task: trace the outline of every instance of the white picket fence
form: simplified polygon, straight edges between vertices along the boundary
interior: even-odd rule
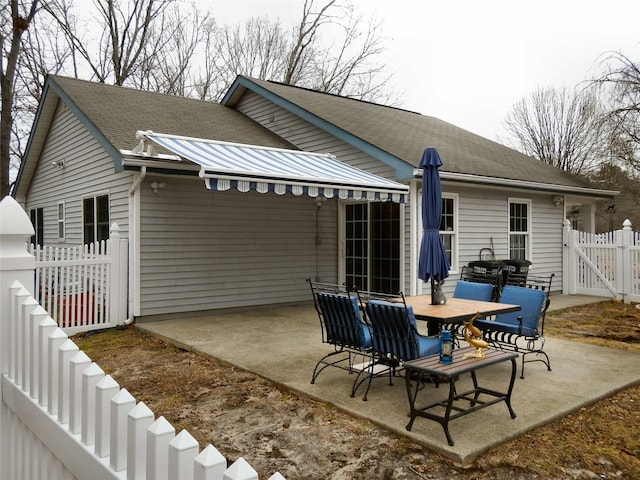
[[[174,427],[163,417],[155,418],[154,414],[143,402],[139,402],[85,354],[58,325],[30,293],[34,284],[35,258],[27,252],[26,242],[33,232],[29,219],[14,199],[6,197],[0,204],[0,352],[0,480],[32,479],[49,480],[99,479],[196,480],[259,480],[256,472],[242,456],[230,466],[217,449],[210,444],[200,451],[198,442],[184,429],[176,435]],[[283,480],[282,474],[274,473],[269,480]]]
[[[60,247],[30,245],[29,250],[36,260],[35,285],[34,297],[50,314],[58,324],[68,334],[117,326],[127,321],[127,239],[121,239],[119,226],[114,223],[111,227],[109,240],[87,245]]]
[[[564,233],[564,240],[565,250],[563,271],[564,277],[564,294],[580,294],[600,296],[615,297],[627,302],[640,302],[640,232],[633,232],[631,221],[625,220],[622,230],[597,234],[576,231],[571,229],[569,222],[565,222]]]

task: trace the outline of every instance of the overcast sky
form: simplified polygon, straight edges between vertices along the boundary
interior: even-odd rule
[[[393,83],[403,94],[405,108],[436,117],[494,140],[506,137],[501,123],[517,101],[534,91],[538,86],[571,87],[594,75],[600,55],[609,51],[620,51],[636,61],[640,61],[640,0],[535,0],[352,0],[364,15],[375,15],[382,20],[383,36],[388,37],[389,69],[394,74]],[[287,24],[301,17],[303,0],[198,0],[211,8],[213,14],[219,22],[241,22],[253,15],[269,15]]]

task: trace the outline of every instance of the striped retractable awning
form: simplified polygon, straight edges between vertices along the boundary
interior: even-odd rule
[[[328,198],[355,199],[404,202],[409,190],[409,186],[377,176],[342,162],[331,155],[224,142],[149,132],[144,132],[144,137],[172,152],[201,166],[199,175],[204,178],[208,189],[221,191],[236,189],[243,192],[254,190],[261,193],[272,192],[279,194],[290,193],[296,195],[322,196]]]

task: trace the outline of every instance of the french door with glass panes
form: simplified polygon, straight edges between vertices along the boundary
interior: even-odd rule
[[[344,240],[345,250],[344,260],[346,285],[350,287],[354,286],[359,289],[390,293],[398,293],[400,289],[401,262],[400,257],[401,238],[400,205],[393,202],[375,202],[373,203],[353,203],[345,205],[345,236]]]

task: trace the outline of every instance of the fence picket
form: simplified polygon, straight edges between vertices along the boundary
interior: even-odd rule
[[[39,327],[40,323],[48,317],[48,313],[39,304],[31,313],[29,321],[29,332],[30,342],[31,360],[29,366],[29,380],[30,390],[29,390],[31,398],[37,399],[39,395],[39,385],[41,357],[42,353],[40,349],[40,332]]]
[[[40,340],[39,349],[40,353],[39,380],[39,405],[46,408],[49,396],[49,368],[50,364],[49,357],[49,336],[58,328],[56,322],[49,316],[39,324],[40,335],[39,340]]]
[[[110,419],[111,423],[110,430],[110,467],[117,472],[127,469],[127,451],[128,447],[127,428],[128,412],[135,407],[136,399],[125,389],[121,389],[111,400],[111,412]]]
[[[192,479],[194,475],[194,461],[198,453],[199,444],[195,438],[187,431],[183,429],[169,444],[169,463],[168,476],[169,480]]]
[[[143,402],[139,402],[128,414],[128,422],[127,435],[129,443],[127,465],[127,476],[128,480],[145,480],[146,477],[147,431],[154,422],[154,414]]]
[[[103,379],[98,382],[96,386],[96,401],[95,424],[95,452],[98,458],[104,458],[110,454],[111,414],[111,400],[120,390],[120,386],[110,375],[106,375]]]
[[[73,434],[78,434],[81,432],[82,418],[82,381],[83,373],[91,364],[91,359],[81,350],[70,359],[69,388],[69,431]]]
[[[93,445],[95,441],[96,411],[96,399],[97,385],[105,376],[105,372],[93,361],[82,373],[82,392],[81,415],[81,441],[85,446]]]
[[[221,480],[227,468],[227,463],[225,457],[212,445],[208,445],[195,459],[194,476],[194,480]]]
[[[68,336],[58,326],[50,335],[48,339],[48,348],[47,352],[48,360],[48,400],[47,398],[48,412],[51,415],[58,415],[59,384],[60,380],[59,367],[59,353],[61,346],[68,340]]]
[[[162,416],[155,421],[147,431],[147,477],[157,480],[168,480],[168,454],[170,442],[175,438],[175,428]]]
[[[59,348],[58,353],[58,418],[61,424],[69,424],[70,393],[71,359],[75,356],[79,349],[75,343],[68,338]]]

